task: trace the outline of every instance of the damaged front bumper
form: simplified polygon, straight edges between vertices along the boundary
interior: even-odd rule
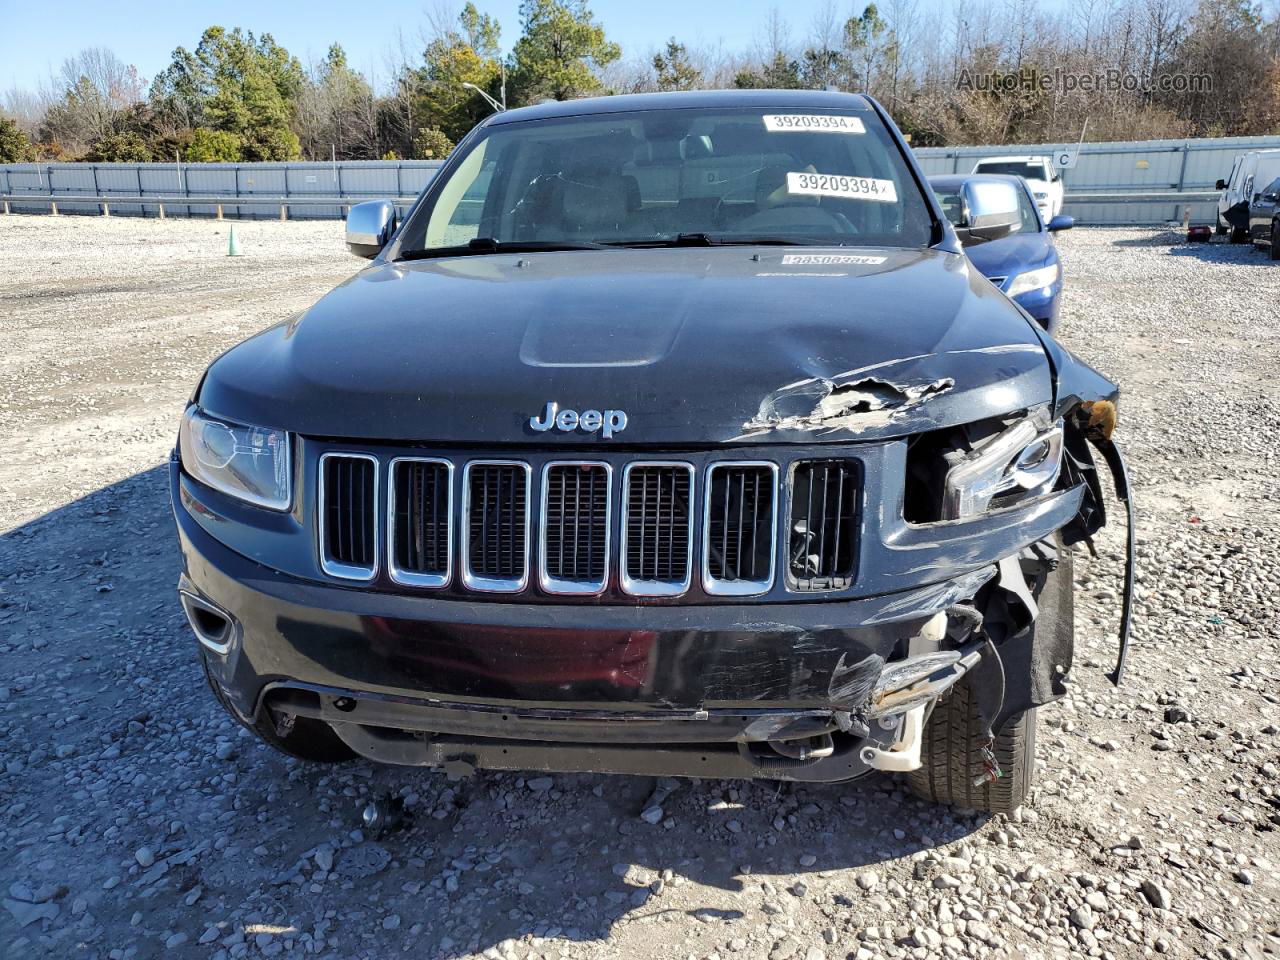
[[[444,767],[456,773],[472,768],[605,772],[842,781],[874,769],[908,768],[926,705],[973,665],[972,649],[937,653],[951,611],[1000,581],[1000,565],[983,565],[935,583],[887,594],[828,603],[659,606],[482,603],[337,587],[273,571],[224,546],[179,504],[176,513],[185,565],[179,591],[202,644],[211,680],[240,719],[304,716],[327,721],[357,754],[385,762]],[[1030,687],[1014,696],[1036,696]]]

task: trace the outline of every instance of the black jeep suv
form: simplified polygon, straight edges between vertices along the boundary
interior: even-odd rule
[[[896,127],[874,100],[840,93],[744,91],[626,96],[541,105],[493,115],[463,140],[400,224],[392,203],[359,204],[347,218],[347,244],[373,262],[301,315],[239,344],[209,366],[184,414],[170,476],[184,565],[179,587],[212,691],[235,717],[279,750],[317,762],[362,757],[466,773],[478,768],[839,781],[876,769],[905,772],[913,790],[941,802],[1008,811],[1024,799],[1033,769],[1035,708],[1061,696],[1072,658],[1072,547],[1105,523],[1093,449],[1103,454],[1127,503],[1122,463],[1112,443],[1118,388],[1069,354],[971,266]]]

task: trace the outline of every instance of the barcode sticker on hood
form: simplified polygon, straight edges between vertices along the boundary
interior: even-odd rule
[[[893,203],[898,201],[894,181],[863,177],[831,175],[802,172],[787,172],[787,194],[860,199]]]
[[[879,265],[885,263],[887,258],[880,256],[832,254],[784,254],[781,259],[782,265]]]
[[[860,118],[840,115],[818,115],[784,114],[782,115],[764,115],[762,119],[768,132],[827,132],[851,134],[865,134],[865,126]]]

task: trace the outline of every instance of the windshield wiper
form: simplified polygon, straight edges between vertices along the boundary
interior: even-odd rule
[[[605,244],[582,241],[501,241],[491,237],[479,237],[471,240],[466,244],[404,251],[395,260],[400,261],[501,253],[525,253],[609,249]]]
[[[640,248],[647,247],[742,246],[772,245],[779,246],[844,246],[840,242],[813,238],[776,235],[755,235],[723,233],[689,232],[677,234],[674,238],[655,238],[640,240],[615,242],[609,245]]]

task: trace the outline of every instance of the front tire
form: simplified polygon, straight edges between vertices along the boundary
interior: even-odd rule
[[[967,682],[962,680],[937,702],[924,730],[920,768],[907,774],[907,787],[918,797],[936,803],[995,813],[1009,814],[1023,804],[1034,779],[1036,712],[1034,708],[1009,718],[996,736],[991,748],[1002,773],[1000,778],[975,786],[974,781],[984,774],[983,747],[987,744],[976,701]]]
[[[1280,261],[1280,224],[1273,223],[1271,230],[1271,240],[1269,250],[1269,259],[1273,261]]]
[[[207,683],[215,698],[225,711],[263,743],[282,754],[301,760],[315,763],[332,764],[347,762],[355,758],[354,752],[342,741],[328,724],[312,718],[296,717],[287,733],[283,734],[278,730],[275,720],[268,709],[263,708],[259,717],[251,723],[245,722],[233,708],[210,672],[207,661],[202,655],[201,663]]]

